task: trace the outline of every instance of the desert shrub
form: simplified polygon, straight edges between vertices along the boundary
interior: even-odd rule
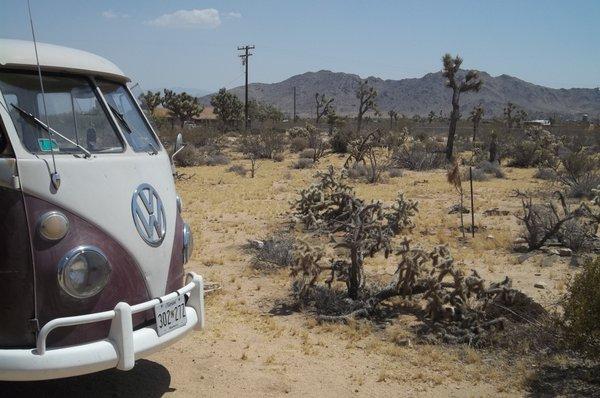
[[[293,152],[297,153],[302,151],[308,148],[309,142],[308,144],[308,140],[306,137],[300,136],[301,137],[296,137],[291,140],[290,146],[290,150]]]
[[[418,171],[442,168],[446,163],[443,148],[433,140],[425,137],[424,141],[416,141],[406,144],[394,149],[393,160],[393,165],[398,168]]]
[[[329,146],[328,141],[324,139],[323,134],[319,129],[307,123],[306,128],[308,132],[308,140],[309,148],[313,150],[313,154],[312,158],[314,162],[316,162],[325,155]]]
[[[296,139],[294,138],[302,137],[307,138],[309,134],[307,129],[303,127],[300,127],[296,126],[287,130],[286,132],[290,139]]]
[[[500,166],[499,162],[495,161],[495,162],[484,161],[477,165],[477,168],[481,170],[485,173],[489,175],[492,175],[497,178],[505,178],[505,175],[503,171]]]
[[[311,158],[301,158],[293,164],[293,168],[298,169],[308,169],[313,167],[314,165],[314,160]]]
[[[212,127],[203,125],[198,127],[186,128],[183,132],[184,140],[188,145],[200,147],[209,146],[223,147],[223,136],[219,131]],[[171,145],[175,140],[176,135],[181,132],[181,128],[173,128],[165,126],[159,129],[158,133],[161,140],[166,146]]]
[[[587,203],[583,202],[573,209],[567,204],[563,194],[557,191],[557,200],[548,200],[544,203],[533,203],[531,196],[517,191],[517,196],[521,198],[522,204],[522,213],[517,216],[522,222],[525,228],[522,237],[526,240],[530,250],[538,249],[551,239],[557,240],[562,244],[574,250],[589,250],[595,248],[599,242],[596,236],[600,222],[600,213],[595,202]]]
[[[299,153],[299,158],[308,158],[312,159],[314,157],[315,151],[315,150],[311,148],[308,148]]]
[[[505,175],[498,162],[490,162],[486,160],[480,162],[474,167],[472,167],[472,175],[474,181],[485,181],[492,177],[497,178],[504,178]],[[468,181],[470,176],[469,175],[469,169],[465,168],[463,171],[463,181]]]
[[[347,176],[350,178],[354,179],[367,178],[370,174],[371,173],[368,167],[368,166],[365,165],[361,163],[354,163],[352,166],[347,169]]]
[[[525,138],[515,138],[510,146],[508,146],[508,156],[510,157],[509,166],[525,168],[539,166],[551,166],[556,164],[560,144],[556,138],[548,131],[539,129],[533,129],[526,132]]]
[[[292,265],[293,259],[293,252],[295,240],[291,235],[284,233],[277,233],[261,240],[250,241],[247,248],[253,252],[252,265],[257,268],[263,268],[284,267]]]
[[[285,142],[284,135],[272,129],[265,129],[260,133],[260,137],[262,144],[263,148],[261,156],[263,158],[272,159],[275,155],[280,153],[284,151]]]
[[[348,152],[348,147],[350,139],[347,133],[338,130],[332,137],[330,141],[330,145],[333,153],[339,153],[344,154]]]
[[[174,159],[176,166],[185,167],[199,166],[202,153],[193,145],[187,145],[176,155]]]
[[[552,168],[544,167],[539,167],[537,171],[535,172],[534,177],[535,178],[543,180],[555,180],[556,178],[556,173]]]
[[[589,356],[597,358],[600,354],[600,288],[600,256],[596,256],[594,260],[585,264],[581,273],[577,274],[569,287],[564,306],[564,319],[569,342],[572,347],[583,352]]]
[[[245,177],[248,171],[245,167],[244,165],[239,164],[235,164],[230,167],[229,167],[228,171],[239,175],[243,177]]]
[[[276,153],[272,155],[272,160],[276,162],[283,162],[285,159],[285,157],[283,153]]]
[[[403,176],[403,172],[401,169],[397,168],[391,168],[388,170],[388,174],[390,178],[394,178],[401,177]]]
[[[564,185],[569,196],[579,198],[584,197],[591,198],[593,189],[600,185],[600,158],[598,154],[582,148],[572,151],[565,150],[559,157],[558,165],[554,169],[557,180]]]
[[[473,168],[472,171],[472,177],[474,181],[486,181],[490,179],[490,176],[481,169],[477,168]],[[464,181],[468,181],[470,177],[468,168],[463,170],[462,180]]]
[[[539,165],[539,160],[536,154],[537,144],[529,140],[517,140],[516,143],[511,146],[510,151],[510,158],[509,166],[514,167],[522,167],[524,168]]]
[[[593,238],[595,234],[595,227],[593,223],[582,222],[581,219],[576,218],[567,221],[564,223],[557,234],[558,240],[565,246],[575,251],[588,251],[593,249]]]
[[[226,155],[219,153],[203,153],[200,157],[199,164],[202,165],[212,166],[221,165],[225,165],[230,163],[230,159]]]

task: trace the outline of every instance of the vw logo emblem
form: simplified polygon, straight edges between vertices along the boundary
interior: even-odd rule
[[[150,185],[145,183],[138,186],[133,195],[131,204],[133,220],[138,232],[144,241],[149,245],[155,247],[160,246],[166,234],[166,219],[163,204],[156,190]]]

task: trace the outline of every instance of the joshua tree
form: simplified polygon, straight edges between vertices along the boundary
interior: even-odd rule
[[[514,103],[508,102],[504,109],[504,122],[507,128],[507,131],[509,131],[515,126],[519,126],[523,120],[527,117],[527,112],[521,109],[518,109]]]
[[[473,124],[473,142],[475,142],[477,133],[479,128],[479,125],[484,115],[484,108],[480,105],[476,105],[472,110],[469,117]]]
[[[430,124],[435,120],[436,116],[436,115],[434,111],[430,111],[428,115],[428,123]]]
[[[326,116],[331,110],[331,103],[335,100],[332,98],[328,98],[323,94],[315,93],[316,111],[316,125],[318,125],[321,117]]]
[[[227,92],[225,88],[221,88],[216,95],[212,97],[210,103],[214,108],[214,112],[225,125],[231,127],[233,123],[241,118],[243,105],[234,93]]]
[[[146,106],[149,112],[150,116],[153,116],[155,110],[162,102],[161,94],[158,90],[157,92],[147,91],[146,93],[142,93],[139,98]]]
[[[497,158],[497,135],[493,129],[490,137],[489,152],[489,162],[495,162]]]
[[[449,162],[453,156],[453,149],[457,123],[460,117],[460,96],[462,92],[479,91],[483,83],[480,79],[477,71],[469,70],[464,79],[459,79],[457,75],[463,60],[458,55],[454,58],[449,54],[445,54],[442,59],[443,63],[443,75],[446,79],[446,86],[453,90],[452,101],[452,110],[450,116],[450,120],[446,151],[446,158]]]
[[[335,127],[338,123],[339,122],[339,118],[335,111],[335,108],[331,107],[329,111],[327,112],[326,119],[328,127],[328,131],[330,136],[333,135],[333,131]]]
[[[359,86],[356,92],[356,97],[359,101],[359,106],[357,118],[357,132],[360,132],[362,127],[363,117],[367,112],[372,110],[378,113],[377,105],[376,103],[377,91],[373,87],[368,84],[368,80],[364,80],[359,82]]]
[[[262,122],[268,121],[277,122],[283,120],[284,116],[282,112],[276,107],[272,105],[259,102],[255,100],[250,100],[248,105],[249,109],[248,112],[250,121],[256,120]]]
[[[389,109],[388,114],[390,118],[390,129],[394,128],[393,127],[393,123],[398,120],[398,113],[394,110],[390,110]]]
[[[166,89],[164,91],[164,96],[162,102],[163,106],[170,111],[173,116],[179,120],[182,128],[186,121],[190,120],[194,117],[199,116],[204,109],[200,102],[199,98],[190,95],[184,92],[179,94],[177,94],[170,90]]]

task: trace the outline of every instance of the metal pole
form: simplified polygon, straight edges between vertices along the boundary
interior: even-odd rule
[[[470,187],[471,208],[472,229],[472,237],[474,238],[475,233],[474,216],[474,202],[473,183],[472,168],[470,165],[469,169]]]

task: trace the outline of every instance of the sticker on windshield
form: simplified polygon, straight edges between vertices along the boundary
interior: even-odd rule
[[[37,140],[41,151],[45,152],[49,152],[53,150],[58,150],[59,148],[57,143],[56,140],[47,138],[41,138]]]

